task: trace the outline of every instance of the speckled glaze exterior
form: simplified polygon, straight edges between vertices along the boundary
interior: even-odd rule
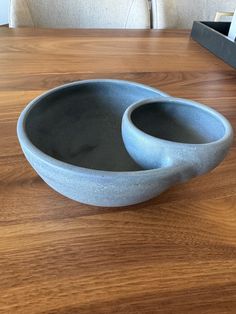
[[[145,100],[132,105],[127,109],[123,117],[122,124],[122,134],[125,146],[131,157],[140,165],[145,169],[159,168],[159,171],[175,169],[179,175],[180,182],[186,181],[193,177],[203,174],[215,168],[225,157],[231,145],[233,138],[233,131],[231,126],[227,119],[214,110],[206,106],[196,102],[188,100],[169,97],[155,99]],[[140,129],[136,124],[134,113],[141,109],[139,115],[142,120],[142,125],[150,125],[148,117],[144,118],[147,106],[151,109],[155,105],[158,111],[158,106],[163,105],[167,108],[164,113],[160,111],[158,116],[162,115],[165,120],[164,127],[160,137],[153,136]],[[175,129],[173,126],[180,107],[183,111],[179,113],[179,124],[181,120],[183,125],[187,125],[186,129],[190,136],[188,137],[182,134],[178,135],[179,125]],[[152,121],[157,125],[155,129],[161,128],[161,118],[157,121]],[[168,137],[181,138],[181,142],[169,140]],[[171,185],[175,183],[171,177],[167,178],[168,184]],[[197,143],[190,143],[192,137]],[[168,128],[176,134],[171,135]],[[155,127],[154,125],[150,127],[152,132]],[[169,117],[171,111],[172,118]],[[184,142],[185,137],[187,142]]]
[[[227,128],[227,132],[224,138],[219,143],[211,144],[210,152],[203,147],[196,153],[196,147],[187,145],[185,150],[187,154],[187,162],[183,162],[182,157],[184,144],[170,143],[153,138],[133,127],[128,118],[129,113],[127,110],[134,102],[136,107],[145,103],[145,99],[163,99],[169,96],[164,93],[151,87],[131,82],[114,80],[89,80],[64,85],[51,90],[32,101],[21,114],[18,121],[17,132],[20,144],[25,155],[30,164],[44,181],[57,192],[73,200],[92,205],[110,207],[117,207],[135,204],[146,201],[157,196],[172,185],[184,181],[197,174],[203,173],[218,164],[226,153],[232,139],[232,131],[226,120],[220,116],[221,121]],[[160,146],[163,156],[171,157],[173,152],[178,158],[174,162],[161,158],[165,162],[155,164],[156,158],[160,152]],[[125,111],[126,122],[123,126],[124,141],[129,152],[136,162],[128,154],[123,143],[121,131],[121,122]],[[131,148],[135,143],[135,151]],[[146,153],[142,152],[145,146]],[[139,150],[142,143],[143,148]],[[140,165],[146,168],[145,171]]]

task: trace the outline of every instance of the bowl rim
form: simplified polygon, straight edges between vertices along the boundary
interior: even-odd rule
[[[233,136],[233,131],[232,127],[230,123],[223,115],[212,108],[207,106],[203,104],[189,99],[179,98],[168,96],[166,97],[158,98],[154,98],[140,101],[133,104],[127,108],[123,116],[122,122],[122,126],[126,122],[132,130],[141,136],[153,141],[157,141],[164,144],[177,147],[182,146],[192,148],[196,148],[214,146],[231,139]],[[174,102],[174,103],[186,106],[190,106],[202,111],[206,112],[208,115],[212,116],[218,120],[222,124],[224,128],[224,135],[217,140],[206,143],[185,143],[163,139],[149,134],[145,132],[138,128],[132,120],[132,115],[135,110],[143,106],[148,105],[154,103],[164,103],[162,102],[170,103]]]
[[[17,122],[17,134],[21,147],[27,150],[38,159],[40,159],[42,162],[54,167],[62,169],[66,171],[79,174],[83,174],[84,176],[103,177],[123,177],[124,175],[133,176],[143,176],[153,174],[157,172],[161,175],[165,175],[166,173],[170,174],[171,172],[175,173],[178,171],[172,166],[166,167],[146,170],[144,169],[140,170],[122,171],[102,170],[82,167],[65,162],[55,158],[45,153],[35,146],[29,139],[26,132],[25,127],[25,123],[28,116],[30,112],[37,104],[40,100],[48,96],[57,91],[65,89],[69,87],[80,85],[84,85],[93,83],[105,83],[126,84],[130,84],[134,86],[140,87],[160,94],[160,98],[170,97],[169,95],[153,87],[147,85],[126,80],[110,79],[92,79],[88,80],[76,81],[58,86],[47,91],[41,94],[29,102],[27,106],[23,110],[20,115]],[[158,99],[158,95],[157,97],[154,99]]]

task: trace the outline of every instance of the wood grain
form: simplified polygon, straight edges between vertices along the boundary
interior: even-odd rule
[[[87,313],[178,313],[183,314],[236,313],[236,147],[235,142],[226,160],[213,172],[171,189],[152,201],[125,208],[100,208],[83,205],[67,199],[50,189],[35,173],[24,158],[16,138],[16,123],[19,113],[30,100],[49,88],[76,80],[95,78],[112,78],[132,80],[156,87],[174,96],[198,100],[216,109],[225,115],[235,128],[236,124],[236,71],[191,40],[187,31],[171,31],[51,30],[13,29],[0,28],[0,274],[0,313],[43,313],[48,314]]]

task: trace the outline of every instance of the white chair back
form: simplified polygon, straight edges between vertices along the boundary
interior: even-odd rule
[[[217,11],[229,11],[233,12],[236,8],[236,0],[152,0],[153,24],[153,28],[159,29],[168,28],[175,28],[190,29],[192,26],[194,20],[201,21],[214,21]]]
[[[133,29],[143,29],[150,28],[150,19],[149,0],[11,0],[9,27],[22,27],[20,26],[33,27],[60,28],[119,28],[124,29],[128,28]]]

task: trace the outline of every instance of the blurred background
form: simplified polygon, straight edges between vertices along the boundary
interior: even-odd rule
[[[7,24],[8,22],[9,8],[10,0],[0,0],[0,25]]]
[[[151,21],[151,28],[159,29],[168,28],[181,28],[190,29],[194,20],[202,20],[206,21],[221,20],[221,21],[230,20],[233,13],[236,7],[236,0],[140,0],[108,0],[28,0],[0,0],[0,25],[8,24],[12,27],[28,26],[29,27],[43,27],[64,28],[65,26],[74,28],[122,28],[117,21],[118,17],[112,14],[114,8],[124,16],[127,12],[132,15],[132,20],[137,21],[126,28],[143,28],[139,21],[141,19],[145,20],[145,10],[147,10],[148,4],[150,9],[149,13]],[[76,15],[77,23],[71,19]],[[10,4],[11,2],[11,13],[9,14]],[[99,20],[103,20],[102,26]],[[127,6],[130,10],[125,10]]]

